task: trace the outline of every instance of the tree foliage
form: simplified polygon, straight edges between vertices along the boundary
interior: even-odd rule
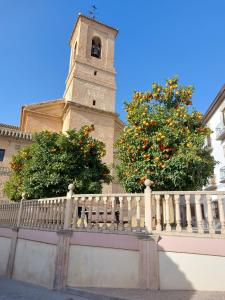
[[[102,188],[102,182],[110,183],[111,179],[110,170],[101,160],[105,153],[105,147],[103,143],[92,138],[89,134],[94,130],[94,126],[83,126],[79,131],[70,130],[65,133],[52,133],[45,131],[38,133],[34,135],[34,143],[30,146],[25,147],[18,152],[12,159],[11,165],[12,171],[11,177],[5,185],[5,189],[7,196],[11,199],[16,200],[21,199],[21,193],[25,192],[28,198],[39,198],[46,197],[61,196],[65,194],[67,190],[68,184],[73,183],[75,184],[76,193],[100,193]]]
[[[125,108],[127,112],[127,124],[116,143],[117,151],[117,156],[120,162],[117,168],[118,176],[125,189],[130,192],[134,192],[143,191],[145,178],[147,178],[153,181],[153,190],[197,190],[207,183],[207,179],[212,176],[215,163],[214,159],[211,157],[209,149],[205,146],[205,137],[210,134],[210,129],[203,124],[203,117],[201,113],[193,110],[191,101],[193,90],[193,86],[178,86],[178,79],[175,77],[167,80],[165,86],[160,85],[156,83],[152,83],[152,90],[144,93],[140,92],[135,92],[130,103],[125,103]]]

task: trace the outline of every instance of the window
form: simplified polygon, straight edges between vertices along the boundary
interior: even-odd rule
[[[225,108],[222,112],[223,119],[223,123],[225,126]]]
[[[5,153],[5,149],[0,149],[0,161],[3,161]]]
[[[95,37],[92,39],[91,52],[91,56],[95,57],[100,59],[101,57],[101,41],[99,37]]]
[[[97,71],[95,69],[94,74],[95,77],[97,75]]]
[[[93,100],[93,106],[97,105],[96,104],[96,100]]]
[[[210,149],[212,147],[211,138],[211,137],[209,134],[207,137],[207,145]]]
[[[76,56],[77,47],[77,43],[76,41],[74,48],[74,59]]]

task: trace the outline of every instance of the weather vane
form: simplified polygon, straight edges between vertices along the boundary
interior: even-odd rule
[[[97,18],[96,17],[95,13],[96,14],[97,7],[93,4],[92,3],[91,8],[89,11],[89,17],[93,19]]]

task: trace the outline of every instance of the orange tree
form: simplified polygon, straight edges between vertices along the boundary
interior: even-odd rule
[[[45,131],[38,133],[34,135],[34,143],[30,146],[25,147],[18,152],[12,159],[11,165],[12,171],[11,177],[5,185],[5,190],[9,198],[15,200],[21,199],[21,193],[25,192],[28,198],[35,198],[61,196],[65,194],[69,183],[75,183],[76,193],[100,193],[102,188],[102,182],[109,183],[111,180],[110,170],[101,160],[105,153],[105,145],[101,142],[91,137],[90,133],[94,130],[94,126],[83,126],[79,131],[70,130],[65,133],[52,133]]]
[[[212,176],[215,162],[211,155],[209,150],[205,145],[205,138],[211,132],[203,123],[203,118],[201,113],[193,110],[191,101],[193,90],[193,86],[178,86],[178,80],[176,77],[166,80],[165,87],[156,83],[152,83],[152,90],[144,93],[140,92],[135,92],[130,103],[125,103],[125,108],[127,112],[127,124],[116,143],[117,151],[117,156],[120,162],[117,167],[118,176],[121,183],[128,192],[138,192],[143,191],[145,178],[147,178],[153,181],[153,190],[197,190],[207,183],[207,179]]]

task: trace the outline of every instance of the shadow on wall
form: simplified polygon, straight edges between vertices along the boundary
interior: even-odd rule
[[[198,253],[191,252],[187,250],[188,254],[183,251],[179,251],[179,248],[185,248],[183,243],[191,243],[191,240],[183,241],[181,237],[174,241],[174,239],[167,237],[162,237],[158,243],[159,271],[159,282],[161,290],[189,290],[196,291],[225,291],[225,287],[223,281],[221,280],[225,275],[225,257],[217,255],[204,254],[204,250]],[[170,248],[168,243],[172,243],[173,250],[168,248]]]

